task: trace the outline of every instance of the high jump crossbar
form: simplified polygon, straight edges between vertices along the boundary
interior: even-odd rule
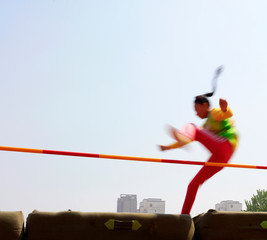
[[[65,151],[49,150],[40,149],[24,148],[14,147],[0,146],[0,150],[2,151],[19,152],[30,153],[45,154],[56,155],[73,156],[78,157],[99,158],[106,159],[123,160],[136,161],[149,162],[166,163],[175,164],[198,165],[216,167],[224,167],[241,168],[258,169],[262,169],[267,170],[267,166],[246,165],[242,164],[219,163],[213,162],[205,162],[186,160],[163,159],[157,158],[138,157],[130,156],[109,155],[103,154],[86,153]]]

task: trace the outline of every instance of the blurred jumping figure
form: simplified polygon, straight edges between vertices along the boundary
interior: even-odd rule
[[[181,147],[193,141],[198,141],[208,149],[211,153],[211,155],[207,162],[228,163],[231,157],[236,148],[238,140],[237,133],[232,120],[233,112],[228,106],[227,100],[221,99],[219,101],[220,108],[210,109],[210,104],[208,98],[214,94],[211,93],[195,97],[194,105],[196,113],[201,119],[207,119],[202,127],[198,127],[193,124],[185,124],[180,131],[171,127],[171,135],[177,141],[173,144],[169,145],[160,145],[160,149],[163,151]],[[191,209],[195,200],[199,186],[218,172],[224,168],[222,167],[217,167],[203,166],[190,183],[188,187],[181,213],[184,214],[190,214]]]

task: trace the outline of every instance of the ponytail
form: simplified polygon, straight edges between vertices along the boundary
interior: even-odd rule
[[[207,93],[202,96],[207,97],[212,97],[214,94],[216,90],[217,86],[217,82],[218,78],[220,75],[223,69],[223,66],[219,66],[216,70],[212,81],[212,92]]]
[[[193,102],[201,104],[205,103],[209,103],[207,104],[210,105],[208,98],[208,97],[212,97],[214,94],[216,90],[217,86],[217,82],[218,78],[220,75],[223,69],[223,66],[219,66],[216,70],[212,81],[212,92],[207,93],[202,95],[196,96],[195,101]]]
[[[212,92],[207,93],[200,96],[207,97],[212,97],[214,94],[216,90],[217,86],[217,82],[218,78],[220,75],[223,69],[223,66],[219,66],[216,70],[212,81]]]

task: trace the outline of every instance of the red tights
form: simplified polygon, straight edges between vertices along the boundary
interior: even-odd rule
[[[227,139],[218,136],[204,129],[199,128],[195,127],[196,129],[195,140],[198,141],[206,147],[212,154],[208,161],[209,162],[227,163],[229,160],[233,152],[232,146]],[[201,185],[219,171],[223,169],[223,167],[215,167],[205,166],[201,168],[201,169],[193,179],[188,186],[188,187],[185,199],[182,210],[181,214],[190,214],[191,209],[196,197],[197,192],[200,185]]]

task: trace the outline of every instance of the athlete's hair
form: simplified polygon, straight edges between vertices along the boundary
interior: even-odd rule
[[[202,104],[207,103],[210,107],[210,105],[209,101],[206,95],[198,95],[200,96],[196,96],[195,99],[194,103],[197,104]]]
[[[208,98],[208,97],[212,97],[215,91],[215,87],[214,90],[211,92],[201,95],[195,97],[195,99],[194,103],[202,104],[204,103],[208,103],[209,106],[210,104]]]
[[[217,80],[222,71],[223,67],[224,66],[221,66],[216,69],[214,77],[212,83],[213,87],[212,88],[212,92],[207,93],[202,95],[196,96],[195,99],[194,103],[196,104],[197,103],[199,104],[208,103],[209,107],[210,105],[208,98],[208,97],[212,97],[216,90],[217,84]]]
[[[209,106],[210,104],[208,98],[208,97],[212,97],[214,94],[216,90],[217,85],[217,81],[218,77],[220,74],[222,70],[222,66],[221,66],[216,70],[215,75],[213,79],[213,87],[212,91],[205,94],[201,95],[195,97],[195,101],[194,102],[199,104],[208,103]]]

